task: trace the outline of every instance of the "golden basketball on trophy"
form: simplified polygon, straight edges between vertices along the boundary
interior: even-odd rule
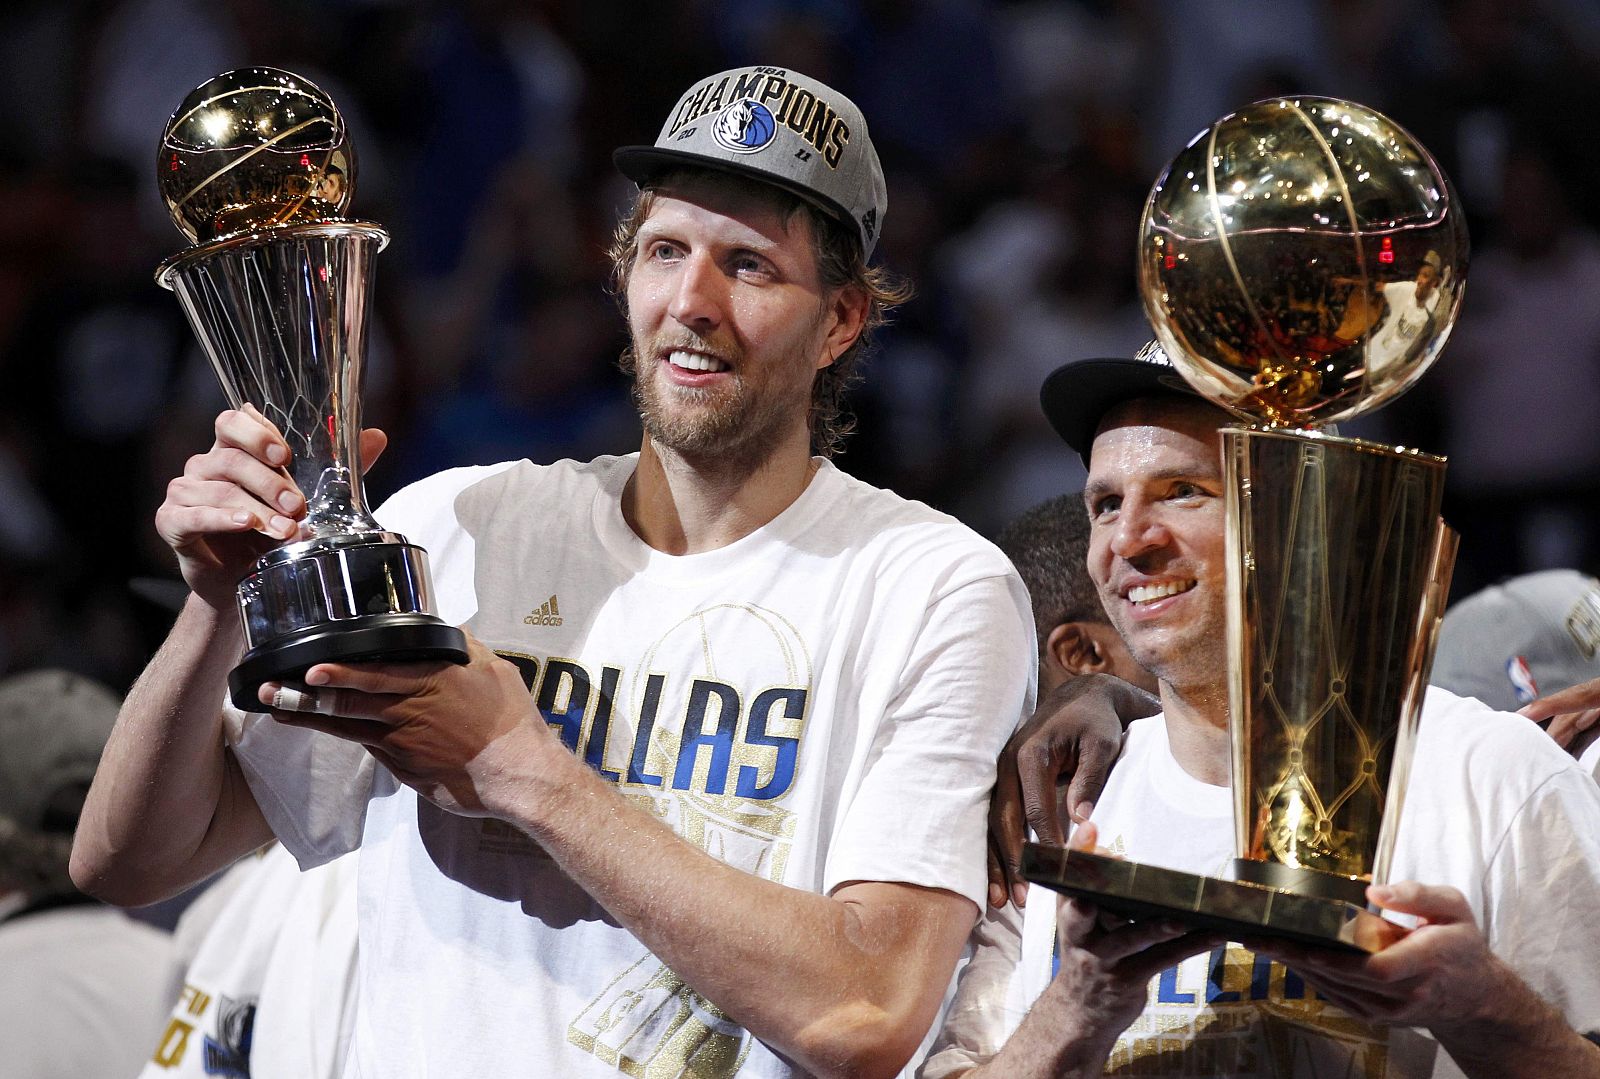
[[[1190,143],[1160,176],[1147,201],[1140,242],[1140,286],[1147,313],[1168,356],[1203,396],[1251,421],[1282,428],[1311,428],[1371,411],[1410,387],[1440,355],[1459,308],[1468,250],[1465,225],[1449,184],[1423,147],[1390,119],[1352,103],[1318,97],[1265,101],[1224,117]]]
[[[1445,461],[1415,450],[1338,437],[1324,426],[1371,411],[1409,388],[1439,356],[1461,303],[1468,249],[1462,213],[1447,179],[1423,147],[1390,119],[1352,102],[1302,96],[1260,102],[1221,118],[1191,141],[1161,174],[1147,201],[1139,237],[1140,287],[1147,315],[1168,358],[1195,390],[1243,421],[1222,431],[1227,512],[1230,729],[1237,856],[1230,881],[1137,865],[1083,852],[1031,847],[1032,879],[1118,910],[1175,915],[1214,928],[1371,950],[1388,938],[1366,910],[1365,887],[1385,881],[1401,813],[1414,736],[1454,559],[1455,537],[1439,518]]]
[[[341,220],[354,192],[355,154],[341,115],[330,98],[306,79],[273,69],[253,68],[229,72],[212,79],[187,98],[165,127],[159,152],[158,184],[172,219],[191,241],[204,243],[241,233],[297,222]]]

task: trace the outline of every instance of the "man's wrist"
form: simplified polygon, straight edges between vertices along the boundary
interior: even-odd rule
[[[179,618],[191,640],[203,641],[202,648],[209,656],[234,655],[242,651],[245,643],[242,623],[238,609],[231,596],[225,607],[218,607],[197,593],[191,592],[179,614]]]
[[[1099,1032],[1079,1031],[1060,1031],[1057,1036],[1057,1050],[1049,1059],[1045,1070],[1040,1074],[1052,1079],[1090,1079],[1104,1074],[1111,1051],[1115,1045],[1115,1039],[1107,1041]]]
[[[536,718],[501,736],[485,750],[475,768],[480,799],[487,814],[512,824],[537,839],[547,823],[548,809],[557,804],[563,792],[570,797],[575,787],[592,778],[592,774],[557,738],[532,726],[543,721]]]
[[[1062,1077],[1099,1076],[1103,1074],[1109,1057],[1121,1032],[1107,1036],[1107,1018],[1091,1009],[1080,1007],[1077,1011],[1078,1021],[1066,1023],[1063,1033],[1063,1049],[1056,1062],[1057,1074]],[[1096,1017],[1103,1021],[1096,1024]]]
[[[240,614],[232,592],[227,595],[225,603],[191,590],[184,603],[181,614],[216,631],[240,630]]]
[[[1108,1036],[1108,1031],[1113,1024],[1110,1018],[1069,991],[1069,985],[1058,976],[1035,1003],[1024,1023],[1029,1029],[1027,1038],[1013,1038],[1006,1048],[1019,1052],[1014,1064],[1019,1073],[1046,1075],[1053,1079],[1076,1079],[1080,1076],[1098,1076],[1103,1074],[1107,1060],[1121,1032],[1121,1026]]]
[[[1515,1079],[1519,1076],[1540,1077],[1569,1074],[1563,1069],[1575,1053],[1581,1055],[1588,1049],[1558,1011],[1534,991],[1503,961],[1490,955],[1487,989],[1479,995],[1480,1005],[1458,1019],[1431,1025],[1429,1030],[1453,1060],[1468,1076],[1494,1076],[1498,1079]]]

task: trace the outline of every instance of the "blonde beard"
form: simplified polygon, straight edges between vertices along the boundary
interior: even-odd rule
[[[700,465],[715,465],[717,469],[747,473],[755,470],[772,455],[795,420],[795,402],[785,399],[781,391],[755,395],[741,376],[735,374],[731,388],[721,391],[666,386],[652,367],[647,375],[636,354],[632,349],[633,395],[645,434],[658,446]],[[678,400],[696,406],[689,409],[671,407],[664,399],[666,394],[678,394]],[[809,421],[810,389],[798,407],[804,409]]]

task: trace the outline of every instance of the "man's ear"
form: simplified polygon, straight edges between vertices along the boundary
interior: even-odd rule
[[[818,368],[829,366],[855,343],[864,329],[871,302],[866,291],[857,285],[848,285],[837,290],[832,300],[830,311],[833,322],[825,340],[823,352],[819,359]]]
[[[1052,629],[1046,639],[1045,652],[1048,659],[1070,675],[1077,675],[1108,672],[1110,664],[1108,657],[1088,623],[1069,622],[1060,624]]]

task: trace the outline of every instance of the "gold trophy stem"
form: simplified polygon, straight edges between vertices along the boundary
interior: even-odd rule
[[[1312,433],[1229,429],[1223,435],[1228,507],[1230,705],[1237,850],[1236,879],[1359,903],[1388,866],[1381,838],[1397,825],[1434,631],[1453,548],[1438,517],[1445,463],[1430,455]]]
[[[1387,883],[1398,832],[1398,827],[1412,764],[1415,738],[1430,674],[1459,546],[1459,535],[1441,520],[1438,524],[1425,599],[1418,613],[1417,630],[1413,641],[1414,651],[1409,661],[1412,679],[1407,689],[1401,726],[1388,786],[1388,795],[1374,859],[1373,883]]]

